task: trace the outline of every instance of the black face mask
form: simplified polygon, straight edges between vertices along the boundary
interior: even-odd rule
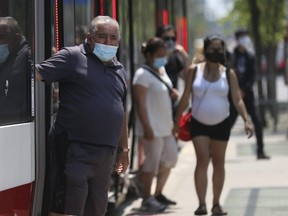
[[[224,64],[225,62],[225,58],[224,53],[217,51],[219,50],[215,50],[212,52],[205,52],[205,55],[206,59],[214,63],[219,63]]]

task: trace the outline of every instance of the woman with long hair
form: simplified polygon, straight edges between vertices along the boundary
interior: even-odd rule
[[[208,166],[211,158],[213,168],[213,174],[212,178],[213,188],[213,197],[212,216],[228,214],[222,208],[220,204],[220,196],[223,188],[225,176],[225,154],[227,145],[230,135],[231,126],[229,116],[229,102],[228,95],[230,90],[233,102],[244,122],[244,127],[249,139],[253,133],[253,129],[249,120],[247,112],[241,96],[235,71],[231,68],[226,74],[226,67],[224,66],[225,58],[225,43],[220,37],[214,35],[204,38],[204,55],[205,59],[201,62],[196,64],[192,64],[189,69],[186,80],[184,92],[180,100],[175,118],[174,134],[179,131],[178,124],[180,116],[187,106],[191,95],[192,112],[192,116],[190,124],[190,132],[197,159],[194,177],[196,190],[199,202],[199,206],[194,213],[197,215],[207,215],[206,202],[206,195],[208,179],[207,174]]]

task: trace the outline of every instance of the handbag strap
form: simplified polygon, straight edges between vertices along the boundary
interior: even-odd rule
[[[230,68],[227,67],[225,71],[226,75],[226,77],[229,89],[228,96],[229,100],[233,100],[232,99],[230,88]],[[211,84],[210,82],[209,84],[204,91],[203,96],[202,96],[200,101],[195,112],[195,114],[198,110],[201,104],[203,99],[206,94],[207,91]]]
[[[194,113],[195,115],[197,113],[199,108],[200,108],[200,106],[202,103],[203,99],[205,96],[207,92],[207,91],[209,88],[211,84],[210,81],[207,87],[206,87],[202,96],[200,99],[199,103]],[[194,79],[195,79],[196,75],[195,73],[194,77],[195,75]],[[194,94],[193,97],[194,99]],[[194,82],[194,80],[192,81]],[[192,88],[193,90],[193,87]]]
[[[200,99],[199,103],[196,110],[195,111],[195,115],[197,113],[199,108],[200,108],[200,106],[202,103],[203,99],[205,96],[207,92],[207,91],[209,88],[211,84],[210,82],[207,87],[206,87],[202,96]]]
[[[165,84],[165,85],[171,93],[172,90],[172,87],[169,86],[168,83],[163,80],[157,73],[153,71],[153,69],[146,65],[142,65],[142,68],[147,70],[148,71],[153,75],[164,84]]]

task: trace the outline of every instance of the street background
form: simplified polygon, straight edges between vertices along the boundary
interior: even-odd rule
[[[257,160],[255,151],[256,143],[255,136],[250,139],[247,138],[244,132],[242,119],[238,118],[231,135],[227,150],[226,159],[226,178],[223,191],[221,198],[221,204],[225,210],[227,210],[229,215],[236,216],[288,216],[288,210],[288,142],[287,138],[288,120],[287,104],[288,98],[288,88],[284,85],[283,80],[279,79],[277,84],[279,91],[277,98],[278,102],[281,106],[277,131],[273,126],[273,121],[269,115],[269,111],[267,114],[268,125],[264,130],[264,140],[266,153],[271,156],[271,160]],[[138,198],[130,198],[117,208],[117,210],[109,215],[114,216],[160,215],[187,216],[194,215],[194,211],[198,206],[198,202],[194,185],[195,152],[191,142],[183,142],[179,144],[183,147],[179,153],[179,160],[176,166],[172,171],[165,189],[163,193],[168,197],[177,201],[177,205],[167,208],[164,212],[155,214],[139,211],[142,199]],[[209,216],[212,205],[212,189],[211,185],[212,167],[210,163],[208,174],[209,181],[206,201]]]

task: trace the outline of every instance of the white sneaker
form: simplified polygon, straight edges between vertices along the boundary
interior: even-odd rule
[[[142,201],[142,202],[141,210],[143,211],[154,212],[161,212],[165,210],[166,209],[166,205],[162,204],[155,199],[156,198],[152,196],[147,199]]]

